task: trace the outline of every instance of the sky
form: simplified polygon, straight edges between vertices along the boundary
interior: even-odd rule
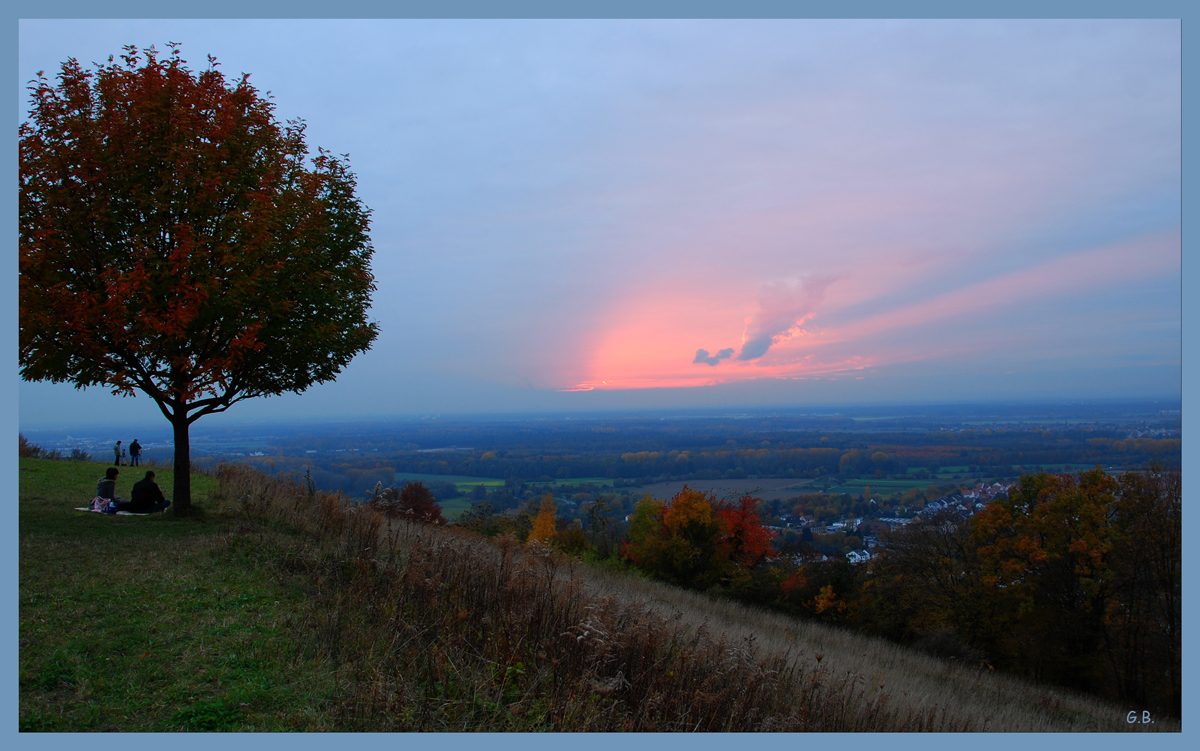
[[[19,37],[20,112],[28,112],[26,84],[41,69],[52,76],[65,58],[102,62],[125,46],[176,43],[196,70],[211,53],[229,76],[246,71],[283,119],[305,118],[309,146],[348,154],[363,202],[373,210],[376,343],[332,382],[303,393],[241,403],[218,419],[256,420],[464,413],[1074,399],[1181,398],[1181,24],[1177,21],[354,21],[22,20]],[[100,388],[21,383],[21,426],[161,419],[149,398],[121,399]]]

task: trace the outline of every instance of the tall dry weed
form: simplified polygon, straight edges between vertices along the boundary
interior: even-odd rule
[[[649,582],[629,583],[642,592],[623,590],[614,580],[536,544],[524,548],[511,536],[492,541],[456,530],[388,518],[365,505],[350,506],[339,496],[309,490],[245,467],[223,466],[218,470],[222,500],[258,523],[284,525],[301,541],[281,552],[280,566],[309,577],[312,593],[306,646],[337,665],[345,687],[338,722],[348,728],[379,731],[500,730],[613,731],[931,731],[1093,729],[1088,720],[1052,722],[1041,716],[958,710],[945,692],[923,691],[921,682],[884,681],[882,669],[894,675],[905,668],[893,658],[883,669],[841,657],[864,649],[867,640],[850,633],[824,642],[777,626],[784,617],[771,614],[762,630],[750,625],[762,614],[742,609],[740,629],[734,616],[678,600],[663,607],[670,590]],[[976,689],[986,692],[987,675],[975,674]],[[817,642],[830,644],[823,652],[811,648]],[[1120,729],[1118,721],[1102,729]]]

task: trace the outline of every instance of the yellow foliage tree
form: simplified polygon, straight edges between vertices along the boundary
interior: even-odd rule
[[[548,491],[543,498],[540,510],[535,520],[529,536],[530,541],[537,540],[544,544],[549,544],[556,532],[556,510],[552,495]]]
[[[723,528],[714,511],[711,500],[705,493],[684,487],[666,506],[647,496],[638,504],[631,522],[629,541],[622,549],[622,555],[644,570],[662,579],[687,586],[708,587],[719,580],[726,560],[718,543]]]
[[[664,516],[664,523],[674,536],[685,536],[694,526],[706,529],[715,523],[712,505],[706,494],[700,491],[692,490],[685,488],[673,498],[671,504],[666,510]]]

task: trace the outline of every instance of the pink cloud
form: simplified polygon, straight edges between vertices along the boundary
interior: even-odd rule
[[[617,319],[595,335],[592,354],[577,378],[569,379],[570,389],[619,389],[700,386],[762,378],[801,378],[853,372],[887,363],[953,356],[956,347],[932,340],[918,350],[889,343],[890,332],[929,326],[941,322],[962,326],[973,316],[1040,298],[1061,298],[1075,293],[1106,288],[1133,280],[1180,273],[1180,232],[1171,231],[1075,253],[856,320],[822,325],[821,311],[828,306],[845,310],[846,300],[861,300],[863,284],[875,294],[896,294],[919,278],[899,273],[888,288],[885,257],[871,273],[839,277],[809,277],[799,281],[760,284],[755,308],[743,304],[745,281],[732,282],[719,294],[705,293],[692,287],[645,287],[622,302]],[[741,355],[733,357],[726,344],[741,341]]]
[[[749,361],[761,358],[771,346],[804,334],[803,325],[812,318],[825,297],[826,289],[835,280],[828,278],[807,278],[797,281],[768,283],[761,288],[758,296],[759,308],[747,326],[747,332],[737,357],[738,361]]]

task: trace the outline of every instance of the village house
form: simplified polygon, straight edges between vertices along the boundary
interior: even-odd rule
[[[854,565],[868,561],[872,557],[870,552],[866,550],[857,550],[855,551],[851,551],[845,555],[850,564]]]

